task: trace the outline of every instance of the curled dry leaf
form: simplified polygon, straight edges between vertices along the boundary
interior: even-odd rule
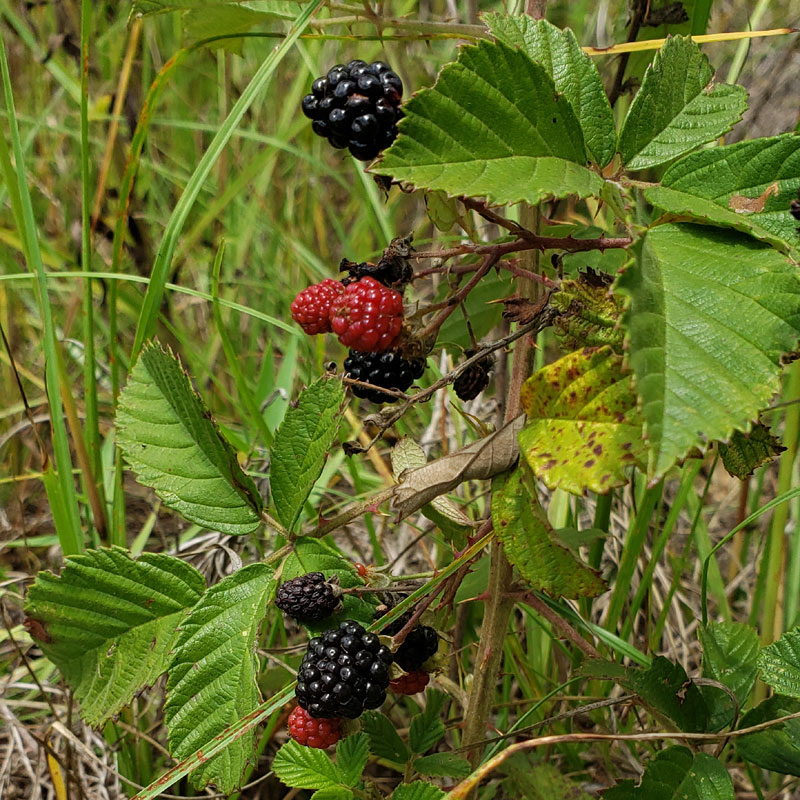
[[[485,480],[510,469],[519,458],[518,435],[526,418],[522,415],[499,430],[463,449],[415,469],[407,469],[398,475],[398,483],[391,505],[396,512],[398,521],[418,510],[438,496],[448,492],[461,483],[468,480]]]

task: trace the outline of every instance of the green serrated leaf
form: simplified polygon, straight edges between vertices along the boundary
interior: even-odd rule
[[[738,230],[783,251],[787,251],[787,245],[782,239],[759,225],[755,219],[756,215],[743,215],[722,207],[711,200],[661,185],[645,188],[644,194],[647,201],[670,215],[671,221],[677,217],[687,221],[693,221]]]
[[[699,633],[703,651],[703,677],[722,683],[734,693],[741,707],[746,701],[758,675],[758,666],[756,661],[759,651],[758,635],[754,628],[740,623],[726,622],[712,622],[705,628],[701,628]],[[711,729],[718,730],[733,720],[734,710],[729,697],[713,687],[704,686],[700,687],[711,712]]]
[[[198,525],[227,534],[245,534],[258,528],[263,503],[253,482],[240,468],[233,448],[222,436],[205,404],[193,388],[178,359],[153,342],[144,347],[120,397],[116,418],[117,440],[126,460],[141,484],[153,488],[167,505]]]
[[[324,751],[300,745],[295,740],[290,740],[279,749],[272,762],[272,768],[278,778],[286,785],[294,788],[327,790],[342,787],[339,772],[329,756]]]
[[[735,795],[732,781],[724,765],[710,755],[703,753],[694,754],[686,747],[674,746],[662,751],[648,764],[639,786],[633,780],[625,780],[603,793],[602,797],[606,800],[707,800],[734,800]]]
[[[367,712],[360,718],[362,727],[370,739],[370,752],[376,757],[387,760],[398,765],[403,765],[411,758],[412,754],[397,732],[393,723],[384,715],[378,712]]]
[[[668,162],[724,134],[740,119],[747,107],[747,92],[743,87],[721,84],[710,87],[714,71],[700,48],[687,37],[676,36],[668,39],[646,71],[639,91],[631,104],[619,136],[619,148],[623,163],[631,170],[644,169]]]
[[[586,349],[569,354],[541,369],[523,384],[521,400],[528,419],[519,436],[521,452],[536,476],[552,489],[558,488],[580,495],[588,489],[601,494],[625,484],[631,467],[645,463],[646,451],[642,436],[642,421],[631,374],[623,369],[623,358],[607,347],[598,350]]]
[[[415,760],[414,767],[419,774],[431,777],[443,777],[464,778],[472,771],[468,760],[453,753],[445,752],[421,757]]]
[[[761,423],[755,423],[749,433],[734,432],[729,443],[720,443],[719,448],[721,458],[728,473],[735,477],[742,479],[749,477],[756,469],[779,455],[787,449],[780,443],[779,438],[771,434],[769,428]]]
[[[758,656],[757,663],[762,672],[761,679],[778,693],[795,698],[800,698],[800,628],[793,628],[785,633],[776,641],[762,649]]]
[[[327,787],[316,791],[311,797],[311,800],[351,800],[354,796],[353,792],[349,789],[344,787]]]
[[[278,517],[288,530],[292,530],[300,515],[302,508],[321,473],[329,450],[335,439],[344,400],[344,390],[339,380],[323,376],[301,393],[296,406],[288,409],[281,425],[277,432],[271,454],[271,489]]]
[[[622,321],[629,333],[631,362],[641,400],[649,452],[648,475],[654,481],[692,449],[705,447],[710,440],[727,440],[735,430],[744,430],[780,387],[780,357],[795,347],[800,329],[800,280],[795,267],[778,253],[741,234],[695,225],[663,225],[649,231],[635,247],[637,259],[618,279],[617,288],[630,297],[630,306]]]
[[[496,204],[523,201],[536,204],[544,199],[574,195],[582,197],[602,194],[605,182],[599,175],[583,166],[587,158],[581,128],[567,100],[559,94],[543,67],[534,63],[526,54],[499,43],[482,42],[477,45],[463,47],[457,61],[444,67],[434,87],[421,91],[404,105],[405,118],[399,123],[400,134],[375,170],[418,187],[444,191],[452,195],[485,196]]]
[[[737,738],[735,742],[738,755],[758,766],[779,773],[800,776],[800,726],[797,719],[767,727],[763,730]],[[744,715],[740,722],[740,728],[752,727],[790,714],[800,712],[800,703],[795,699],[775,694]]]
[[[423,754],[441,740],[445,733],[445,729],[441,713],[446,697],[442,692],[431,690],[427,694],[426,707],[423,712],[413,718],[410,725],[409,734],[409,745],[414,753]]]
[[[346,589],[364,585],[364,581],[358,574],[353,563],[345,558],[333,548],[319,540],[305,537],[294,540],[292,552],[285,559],[281,575],[283,581],[287,581],[310,572],[322,572],[327,579],[335,575],[339,578],[341,587]],[[349,595],[341,597],[343,607],[341,612],[325,620],[304,625],[311,634],[315,635],[343,619],[352,619],[363,624],[371,624],[377,601],[374,597]]]
[[[360,732],[342,739],[338,744],[336,750],[336,762],[342,782],[348,786],[355,786],[360,780],[369,758],[369,737],[366,733]]]
[[[521,466],[495,478],[492,485],[492,518],[495,532],[502,544],[507,557],[533,588],[543,590],[554,596],[577,597],[593,597],[605,591],[605,584],[596,572],[578,561],[567,548],[558,543],[534,490],[528,484],[524,471],[525,467]]]
[[[182,624],[169,672],[165,713],[171,755],[179,760],[191,755],[255,709],[261,700],[256,681],[258,666],[255,645],[258,629],[276,585],[273,570],[263,563],[253,563],[228,576],[208,590]],[[192,781],[199,789],[212,781],[224,792],[230,792],[239,785],[245,768],[253,761],[255,731],[249,731],[218,755],[206,762],[192,774]]]
[[[616,150],[616,134],[613,113],[598,71],[594,63],[582,50],[573,32],[569,29],[560,30],[545,20],[536,20],[527,15],[512,15],[489,13],[483,18],[495,38],[510,46],[516,46],[528,54],[533,61],[543,66],[554,83],[555,87],[569,102],[582,128],[587,149],[595,162],[604,168],[611,160]]]
[[[164,554],[143,553],[136,561],[121,547],[88,551],[67,558],[60,576],[42,570],[28,590],[25,609],[29,618],[39,623],[45,638],[36,637],[37,643],[45,654],[59,669],[80,703],[83,717],[91,726],[102,723],[130,702],[136,692],[155,681],[167,668],[170,651],[177,637],[177,627],[205,590],[205,581],[200,573],[180,559]]]
[[[392,796],[392,800],[439,800],[445,796],[443,790],[429,783],[425,782],[416,781],[409,784],[401,784],[397,786]]]
[[[701,151],[690,155],[669,167],[661,182],[666,189],[710,201],[721,210],[742,220],[743,224],[753,227],[753,235],[768,241],[767,235],[777,238],[782,247],[785,241],[796,247],[800,242],[797,230],[797,221],[790,215],[790,201],[797,198],[797,192],[800,187],[800,135],[796,133],[750,140]]]

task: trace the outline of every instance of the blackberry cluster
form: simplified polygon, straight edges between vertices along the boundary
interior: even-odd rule
[[[397,134],[396,122],[403,116],[400,108],[403,86],[401,79],[385,62],[377,61],[368,64],[361,60],[354,60],[345,65],[337,64],[328,71],[327,75],[316,79],[312,84],[312,91],[302,99],[302,112],[311,119],[314,133],[328,139],[335,148],[347,148],[354,157],[363,161],[370,161],[393,142]]]
[[[439,638],[435,629],[427,626],[419,625],[409,633],[394,655],[394,661],[405,671],[409,673],[419,670],[425,662],[437,653],[439,645]]]
[[[485,389],[489,382],[492,369],[494,365],[494,360],[491,353],[459,374],[453,385],[457,397],[463,401],[473,400]],[[466,350],[465,357],[470,358],[475,354],[476,350]]]
[[[275,602],[277,607],[296,620],[303,622],[310,622],[325,619],[343,608],[339,597],[342,593],[336,576],[327,582],[322,572],[312,572],[282,583],[277,592]]]
[[[358,718],[364,710],[377,708],[384,702],[389,681],[389,669],[393,659],[391,651],[381,644],[376,634],[366,632],[362,626],[350,619],[310,641],[299,670],[296,694],[299,704],[314,718]]]
[[[397,350],[380,353],[368,353],[351,350],[344,362],[344,370],[351,378],[388,389],[395,389],[404,392],[423,374],[426,362],[422,359],[406,360]],[[384,392],[351,385],[354,396],[369,400],[377,404],[396,402],[398,398]]]

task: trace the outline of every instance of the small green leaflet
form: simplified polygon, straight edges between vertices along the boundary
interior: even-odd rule
[[[546,20],[536,20],[527,15],[508,15],[496,13],[484,14],[484,20],[495,38],[512,47],[516,46],[528,54],[532,60],[543,67],[554,82],[555,87],[569,102],[581,126],[588,151],[598,165],[604,168],[611,160],[616,150],[617,139],[612,110],[598,71],[594,63],[582,50],[573,32],[569,29],[560,30]]]
[[[567,100],[556,92],[552,79],[524,53],[502,44],[483,41],[477,45],[462,47],[458,60],[444,67],[434,87],[420,92],[403,105],[405,117],[400,124],[400,135],[375,170],[421,188],[445,191],[451,195],[485,196],[494,203],[525,201],[533,203],[552,197],[601,195],[605,184],[601,176],[585,167],[586,153],[581,127]]]
[[[510,562],[514,564],[532,588],[542,590],[555,597],[594,597],[605,591],[605,584],[596,572],[578,561],[569,550],[557,542],[533,487],[533,475],[526,475],[527,466],[522,463],[510,473],[505,473],[492,480],[492,517],[494,529]]]
[[[205,581],[200,573],[180,559],[164,554],[145,553],[135,560],[122,548],[92,550],[67,558],[60,577],[42,570],[28,591],[25,612],[43,627],[47,640],[36,640],[43,652],[59,669],[80,703],[84,719],[91,725],[99,725],[130,702],[136,692],[155,681],[167,668],[170,651],[177,637],[176,628],[205,590]]]
[[[342,781],[348,786],[356,786],[360,780],[369,758],[369,736],[363,732],[359,732],[342,739],[336,747],[337,767]]]
[[[630,298],[630,307],[622,319],[629,335],[630,359],[642,405],[649,453],[648,478],[656,480],[694,447],[703,448],[713,440],[727,440],[735,430],[745,430],[780,387],[781,356],[795,348],[800,330],[800,280],[795,266],[782,255],[744,235],[705,226],[680,224],[659,226],[649,231],[634,247],[636,259],[617,280],[616,288]]]
[[[776,457],[786,449],[780,442],[779,438],[771,434],[769,428],[761,423],[755,423],[749,433],[734,432],[729,443],[720,443],[719,448],[721,458],[727,472],[733,476],[742,479],[749,477],[759,467]]]
[[[256,682],[258,663],[255,646],[259,625],[274,594],[275,582],[272,569],[263,563],[253,563],[228,576],[208,590],[182,624],[169,672],[165,713],[171,755],[178,759],[187,757],[210,742],[228,727],[248,715],[259,705],[261,698]],[[199,789],[212,781],[224,792],[230,792],[240,785],[244,770],[254,757],[255,730],[250,730],[192,773],[192,781]]]
[[[649,762],[639,785],[634,780],[625,780],[603,793],[604,800],[734,800],[735,796],[732,781],[724,765],[717,759],[706,753],[693,754],[687,747],[674,746],[660,752]]]
[[[440,800],[446,795],[441,789],[429,783],[420,781],[416,781],[409,784],[399,784],[392,795],[392,800]]]
[[[401,769],[412,756],[411,752],[397,732],[393,723],[382,713],[368,710],[361,718],[362,729],[368,734],[370,741],[370,752],[377,757],[396,764]]]
[[[441,740],[445,733],[445,728],[442,718],[442,710],[446,697],[441,691],[429,690],[426,694],[426,707],[424,711],[412,719],[409,731],[409,745],[414,753],[423,754]]]
[[[304,789],[332,789],[340,787],[342,783],[339,772],[329,756],[321,750],[303,746],[291,739],[279,749],[272,762],[272,769],[280,780],[287,786]]]
[[[776,692],[796,698],[800,698],[800,628],[796,627],[786,632],[776,641],[762,649],[758,656],[758,666],[761,670],[761,676],[763,681],[774,688]]]
[[[471,771],[470,763],[464,758],[448,751],[443,753],[436,753],[418,758],[414,762],[414,768],[420,774],[432,777],[442,777],[465,778]]]
[[[208,529],[236,535],[248,533],[258,528],[263,503],[253,482],[240,468],[234,449],[222,436],[205,404],[193,388],[179,361],[155,342],[146,344],[120,396],[116,418],[117,440],[126,460],[141,484],[153,488],[166,504],[191,521]]]
[[[529,419],[519,435],[520,449],[534,473],[551,489],[560,488],[575,494],[583,494],[587,489],[601,494],[626,483],[631,466],[644,463],[646,452],[642,437],[642,424],[631,374],[623,369],[623,358],[606,347],[598,349],[587,348],[569,354],[543,368],[525,382],[522,389],[522,405]]]
[[[283,422],[277,432],[271,454],[271,491],[279,519],[290,531],[294,528],[304,505],[321,473],[329,451],[336,437],[344,399],[344,390],[339,380],[323,376],[301,393],[296,406],[287,409]]]
[[[699,635],[703,650],[702,668],[703,677],[722,683],[732,691],[741,707],[746,701],[758,675],[757,659],[759,652],[758,635],[754,628],[740,623],[726,622],[711,622],[706,629],[700,628]],[[733,720],[734,708],[730,698],[723,691],[710,686],[701,686],[701,690],[711,713],[711,730],[719,730]]]
[[[762,768],[783,774],[800,776],[800,719],[793,719],[738,738],[734,741],[739,756]],[[800,712],[800,701],[781,695],[774,695],[764,701],[744,715],[739,724],[740,728],[752,727],[781,717]]]
[[[800,243],[797,230],[798,222],[790,215],[790,201],[797,198],[797,192],[800,187],[800,137],[796,134],[785,134],[779,136],[755,139],[693,153],[670,167],[663,176],[662,189],[710,201],[722,211],[740,219],[744,225],[752,226],[758,238],[765,238],[761,230],[795,247]],[[651,191],[647,189],[646,196],[650,199]],[[661,206],[657,199],[650,200]]]
[[[676,36],[668,39],[645,73],[641,87],[630,106],[619,137],[619,149],[624,166],[632,170],[644,169],[668,162],[724,134],[740,119],[747,106],[747,93],[742,87],[723,84],[709,87],[714,73],[706,57],[689,37]]]

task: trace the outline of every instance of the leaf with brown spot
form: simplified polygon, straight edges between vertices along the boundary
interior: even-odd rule
[[[533,589],[544,591],[555,597],[595,597],[606,590],[605,583],[596,572],[576,559],[570,551],[557,541],[536,494],[534,478],[527,466],[521,463],[514,471],[494,478],[492,498],[492,520],[496,536],[501,542],[507,557]]]
[[[522,389],[522,404],[529,418],[519,436],[521,451],[535,475],[551,489],[558,488],[577,494],[588,490],[603,493],[626,482],[629,467],[646,464],[641,420],[631,374],[623,371],[622,359],[607,346],[597,350],[589,349],[574,352],[543,368],[526,381]]]
[[[754,198],[739,194],[732,194],[728,202],[729,208],[738,213],[759,213],[764,211],[767,198],[774,195],[778,195],[780,190],[776,180],[774,181],[758,196]]]

